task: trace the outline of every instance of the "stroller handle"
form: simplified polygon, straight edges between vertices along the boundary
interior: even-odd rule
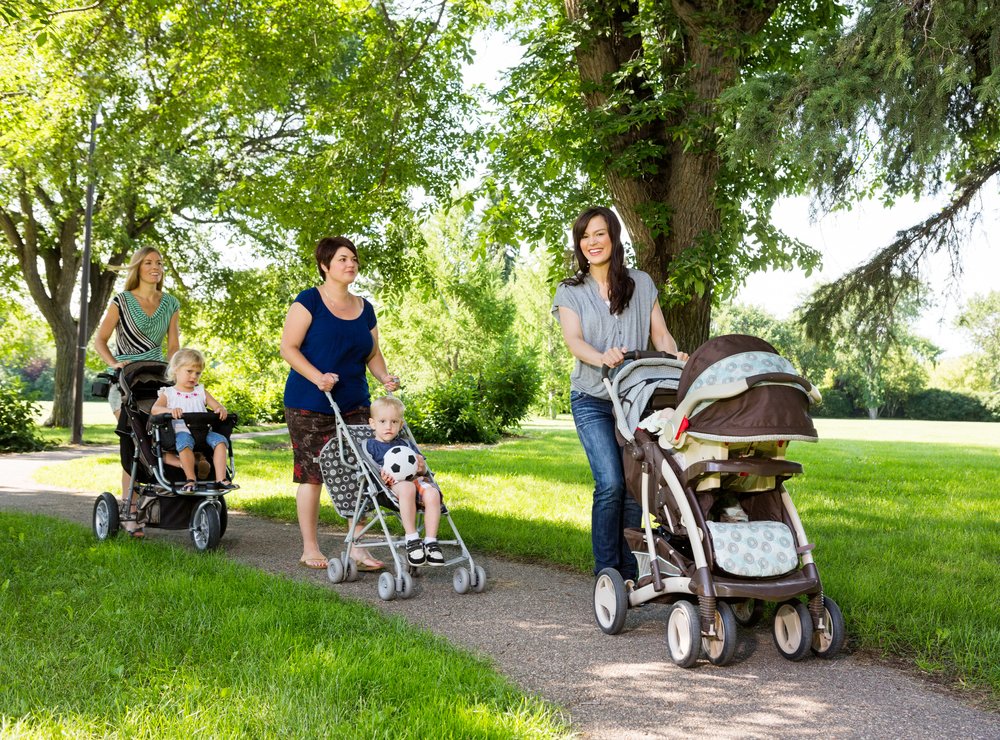
[[[623,361],[615,368],[620,368],[627,361],[634,361],[644,359],[677,359],[676,355],[662,351],[639,351],[637,350],[624,353]],[[613,368],[605,364],[602,367],[602,380],[608,379],[610,373]]]

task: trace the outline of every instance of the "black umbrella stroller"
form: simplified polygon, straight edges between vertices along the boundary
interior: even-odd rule
[[[143,528],[188,529],[195,548],[201,552],[217,548],[227,526],[227,509],[224,497],[226,492],[215,488],[212,454],[205,444],[207,433],[213,430],[229,440],[238,417],[230,413],[223,422],[215,413],[187,413],[182,417],[195,439],[195,451],[204,454],[205,462],[200,464],[195,489],[189,492],[182,492],[185,477],[182,469],[166,461],[166,454],[174,451],[173,418],[168,414],[150,416],[159,388],[173,384],[166,377],[166,363],[154,361],[136,361],[113,374],[102,374],[101,378],[117,383],[122,395],[122,406],[116,431],[120,439],[120,456],[123,469],[130,471],[129,494],[123,499],[105,491],[96,499],[93,512],[93,532],[102,541],[116,536],[123,522],[134,522]],[[232,481],[235,471],[231,445],[227,465],[227,477]],[[109,386],[95,383],[95,395],[100,395],[100,385],[104,385],[104,397]]]

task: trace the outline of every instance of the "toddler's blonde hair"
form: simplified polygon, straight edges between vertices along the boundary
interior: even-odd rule
[[[396,397],[387,395],[375,399],[371,402],[370,409],[370,415],[373,419],[376,411],[380,408],[391,407],[397,411],[402,419],[405,411],[404,404]]]
[[[169,362],[166,373],[168,380],[175,381],[177,368],[189,366],[196,366],[204,370],[206,362],[203,354],[198,350],[191,348],[180,348],[172,357]]]

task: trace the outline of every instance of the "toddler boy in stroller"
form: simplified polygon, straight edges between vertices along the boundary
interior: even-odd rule
[[[401,520],[405,534],[405,544],[408,563],[413,566],[427,565],[444,566],[445,559],[437,540],[437,535],[441,514],[441,492],[428,474],[426,460],[413,443],[399,437],[403,424],[404,404],[393,396],[382,396],[371,403],[369,423],[374,436],[366,442],[366,450],[379,468],[383,482],[389,486],[398,499]],[[385,465],[385,455],[392,450],[401,447],[411,450],[415,454],[416,469],[412,477],[398,479]],[[425,538],[421,539],[417,530],[416,520],[418,503],[423,505],[425,512]]]

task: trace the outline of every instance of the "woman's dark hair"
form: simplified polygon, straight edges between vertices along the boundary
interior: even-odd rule
[[[629,276],[624,257],[624,247],[621,240],[622,226],[617,216],[611,209],[604,207],[592,207],[582,212],[575,222],[572,228],[574,251],[579,269],[575,275],[562,281],[563,285],[574,286],[582,284],[590,271],[590,264],[583,251],[581,244],[583,236],[590,222],[594,217],[601,216],[606,221],[612,246],[612,251],[609,267],[609,296],[611,313],[616,315],[622,313],[628,306],[634,291],[634,280]]]
[[[358,252],[356,247],[348,238],[341,236],[336,236],[332,237],[324,237],[318,241],[315,251],[315,257],[321,280],[325,280],[326,278],[323,268],[328,267],[336,252],[341,248],[347,248],[358,258]]]

